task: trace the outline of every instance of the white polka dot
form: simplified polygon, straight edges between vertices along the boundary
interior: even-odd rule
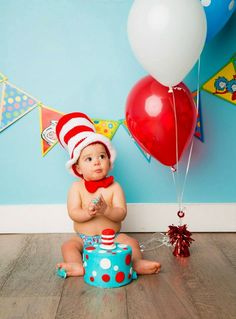
[[[235,2],[236,1],[232,0],[229,4],[228,9],[231,10],[234,8]]]
[[[98,253],[103,254],[107,252],[104,250],[99,250]]]
[[[122,251],[121,250],[117,250],[117,253],[121,253]]]
[[[102,259],[101,259],[100,263],[100,267],[103,269],[109,269],[111,266],[111,262],[108,258],[104,258]]]
[[[84,265],[85,268],[87,266],[87,262],[85,260],[83,265]]]
[[[133,271],[132,266],[130,269],[130,273],[132,276]]]
[[[128,246],[125,244],[119,244],[118,247],[121,248],[126,248]]]
[[[202,5],[205,7],[209,6],[210,4],[211,6],[211,0],[201,0]]]
[[[97,272],[96,271],[92,271],[92,274],[95,278],[97,276]]]
[[[117,272],[119,268],[116,264],[114,267],[115,272],[116,270]]]

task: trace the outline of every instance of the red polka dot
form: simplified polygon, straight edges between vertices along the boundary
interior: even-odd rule
[[[129,280],[131,278],[131,274],[129,274],[128,277]]]
[[[90,281],[94,282],[94,278],[92,277],[90,277]]]
[[[84,248],[89,251],[94,250],[95,250],[95,247],[91,246],[87,246],[89,247]]]
[[[123,250],[127,250],[129,249],[125,247],[124,249],[123,247]]]
[[[127,264],[128,266],[131,262],[131,256],[132,255],[128,254],[125,259],[126,266]]]
[[[90,256],[86,255],[86,259],[89,259],[89,257]]]
[[[123,281],[125,278],[125,274],[122,272],[118,272],[116,275],[116,281],[119,283],[123,282]]]
[[[116,253],[114,252],[111,253],[114,255],[116,255]]]
[[[110,276],[108,274],[104,274],[102,277],[102,280],[105,282],[109,282],[110,280]]]

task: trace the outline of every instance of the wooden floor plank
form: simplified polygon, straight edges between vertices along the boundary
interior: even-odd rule
[[[198,318],[198,314],[194,306],[193,306],[191,298],[179,284],[180,276],[179,267],[174,256],[172,254],[172,249],[165,246],[160,247],[160,248],[149,251],[143,253],[145,259],[156,260],[162,264],[162,268],[160,273],[156,275],[139,276],[138,280],[131,285],[127,286],[128,312],[129,318],[151,318],[163,319],[176,318]],[[143,241],[143,243],[149,240],[147,236]]]
[[[0,266],[0,319],[7,319],[19,318],[68,319],[78,318],[83,319],[115,318],[128,319],[148,318],[163,319],[192,319],[236,319],[236,279],[235,264],[236,258],[235,254],[236,234],[202,234],[193,234],[195,241],[191,247],[191,256],[187,258],[177,258],[173,256],[172,249],[165,246],[148,251],[144,251],[145,258],[161,261],[162,267],[161,274],[155,275],[139,276],[138,280],[126,286],[115,289],[103,289],[90,286],[83,282],[83,278],[75,278],[61,279],[55,276],[55,264],[61,260],[60,245],[72,235],[70,234],[18,235],[0,235],[0,242],[1,255]],[[151,238],[152,234],[133,234],[134,237],[144,243]]]
[[[113,289],[105,289],[94,287],[88,285],[84,282],[83,278],[67,278],[64,288],[63,293],[56,317],[56,319],[76,319],[74,318],[89,319],[99,318],[108,319],[116,319],[120,318],[125,319],[127,318],[126,291],[124,287]]]
[[[14,318],[14,316],[19,315],[19,318],[54,318],[58,307],[64,282],[55,276],[55,262],[61,259],[60,247],[61,235],[47,235],[30,235],[31,239],[22,254],[18,259],[13,272],[11,274],[0,292],[0,319],[10,318]]]
[[[234,268],[236,269],[236,245],[235,240],[236,234],[234,233],[223,233],[225,234],[219,233],[211,233],[213,234],[209,234],[209,239],[214,242],[215,246],[219,249],[221,250],[221,251],[229,261]]]
[[[9,277],[11,273],[14,269],[16,263],[18,259],[21,255],[29,241],[30,241],[30,236],[26,235],[0,235],[0,291]]]

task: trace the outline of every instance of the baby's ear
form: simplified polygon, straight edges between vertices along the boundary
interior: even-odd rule
[[[76,171],[81,175],[82,175],[81,169],[80,168],[78,164],[75,164]]]

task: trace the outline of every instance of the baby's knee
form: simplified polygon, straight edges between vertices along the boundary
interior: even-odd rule
[[[67,250],[79,249],[79,251],[81,247],[80,247],[79,243],[76,242],[72,240],[70,240],[65,242],[64,242],[61,247],[62,252],[69,251]]]
[[[139,247],[139,243],[137,239],[136,241],[136,239],[129,236],[125,234],[120,234],[117,238],[117,242],[118,242],[129,245],[132,247]]]

